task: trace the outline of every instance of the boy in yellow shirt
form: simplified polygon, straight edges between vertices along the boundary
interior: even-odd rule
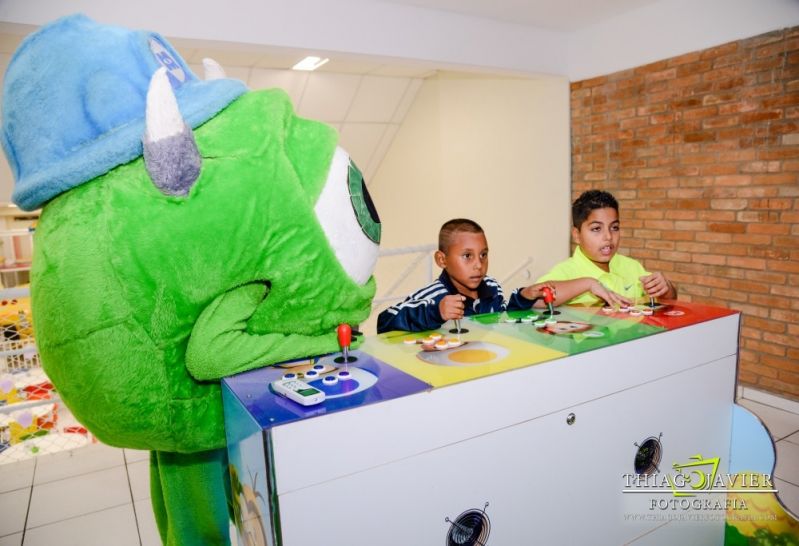
[[[591,189],[583,193],[572,205],[572,236],[577,246],[571,258],[557,264],[536,282],[550,281],[557,287],[555,304],[597,304],[603,300],[611,305],[631,305],[636,298],[660,298],[673,299],[677,297],[677,287],[661,273],[648,273],[636,259],[617,254],[620,237],[620,226],[618,214],[618,203],[611,193]]]

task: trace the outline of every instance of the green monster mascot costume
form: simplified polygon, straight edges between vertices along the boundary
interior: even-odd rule
[[[43,365],[67,406],[101,441],[114,446],[151,450],[151,497],[162,541],[171,545],[228,544],[229,490],[220,386],[222,377],[276,362],[338,350],[335,328],[340,323],[358,324],[368,316],[375,287],[372,277],[381,226],[358,169],[337,145],[337,134],[329,126],[295,117],[288,97],[280,90],[249,92],[241,82],[224,78],[217,64],[205,66],[212,77],[201,82],[166,40],[158,34],[100,25],[80,14],[55,21],[26,38],[11,60],[4,80],[2,142],[16,181],[13,199],[24,210],[43,208],[37,228],[31,285],[36,338]]]

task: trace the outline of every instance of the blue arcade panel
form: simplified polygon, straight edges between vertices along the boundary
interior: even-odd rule
[[[427,390],[429,385],[360,351],[352,351],[346,364],[340,355],[328,355],[300,360],[254,370],[226,378],[221,382],[225,416],[234,517],[240,543],[273,546],[280,544],[280,515],[273,461],[273,449],[270,432],[273,427],[328,413],[338,412]],[[322,403],[305,406],[277,394],[270,384],[288,375],[298,377],[311,386],[325,393],[325,399]]]
[[[344,363],[336,360],[343,360],[339,354],[333,354],[257,369],[224,379],[223,383],[258,425],[264,429],[306,418],[349,409],[404,396],[429,389],[428,384],[384,363],[376,358],[360,351],[351,351],[349,357],[352,362]],[[325,393],[325,400],[319,404],[305,406],[277,394],[269,384],[282,378],[288,374],[294,374],[308,384]],[[336,378],[335,383],[326,378]]]

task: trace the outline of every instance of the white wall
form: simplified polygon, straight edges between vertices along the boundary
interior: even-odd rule
[[[567,79],[553,77],[530,79],[492,77],[443,72],[435,77],[426,79],[369,188],[380,214],[383,225],[383,249],[437,242],[437,232],[442,223],[453,217],[468,217],[480,223],[486,231],[490,249],[490,273],[501,280],[530,256],[534,259],[531,266],[507,283],[506,290],[529,283],[568,255],[570,190],[569,97]],[[382,296],[403,265],[392,259],[384,261],[377,271],[378,295]],[[399,290],[404,294],[419,287],[422,280],[418,274]],[[374,327],[374,316],[367,326]]]

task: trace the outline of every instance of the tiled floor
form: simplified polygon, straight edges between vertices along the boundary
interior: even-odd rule
[[[0,465],[0,546],[39,545],[88,545],[113,544],[121,546],[146,545],[160,545],[149,500],[148,452],[112,448],[99,443],[77,449],[39,457],[20,462]]]
[[[48,545],[76,546],[109,545],[122,546],[133,545],[156,546],[160,544],[151,509],[149,496],[148,453],[93,444],[87,447],[0,466],[0,546],[40,546]],[[740,402],[764,421],[777,445],[776,486],[784,503],[795,514],[799,514],[799,415],[750,400]]]

